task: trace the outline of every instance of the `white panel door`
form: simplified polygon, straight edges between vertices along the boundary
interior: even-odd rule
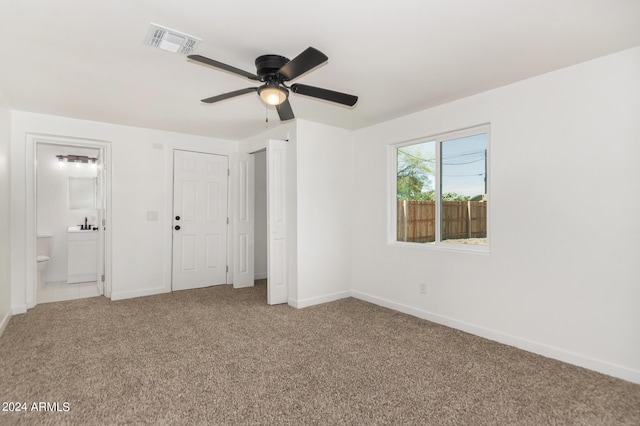
[[[236,190],[238,195],[234,218],[235,231],[234,232],[234,268],[233,287],[237,288],[250,287],[254,285],[254,280],[255,276],[254,269],[254,242],[255,238],[254,227],[254,221],[255,213],[254,209],[255,185],[254,181],[255,161],[254,154],[241,154],[238,154],[238,161],[235,174],[237,181]]]
[[[185,151],[174,150],[173,259],[172,290],[178,290],[198,288],[227,283],[227,228],[228,216],[227,211],[228,157],[217,155]]]
[[[287,228],[288,224],[287,211],[287,141],[269,140],[267,146],[267,207],[268,215],[267,219],[269,231],[268,256],[267,304],[276,304],[287,303],[288,297],[288,251]]]
[[[106,237],[105,239],[106,226],[102,224],[106,221],[106,212],[105,173],[104,149],[100,149],[98,154],[97,167],[96,203],[97,215],[97,221],[96,225],[98,229],[97,234],[97,271],[96,284],[100,295],[104,295],[110,298],[110,289],[105,286],[106,273],[105,270]]]

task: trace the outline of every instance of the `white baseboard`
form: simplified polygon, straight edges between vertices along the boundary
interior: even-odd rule
[[[11,308],[11,314],[14,315],[23,314],[27,312],[27,308],[26,304],[24,305],[13,305]]]
[[[97,286],[95,281],[69,284],[67,281],[61,281],[59,282],[48,282],[43,285],[38,287],[36,291],[36,298],[37,304],[79,299],[100,296]]]
[[[155,288],[140,290],[120,292],[113,292],[112,290],[111,297],[112,301],[128,299],[132,298],[148,296],[170,292],[172,290],[168,290],[164,287],[158,287],[160,288]]]
[[[9,309],[6,314],[0,321],[0,336],[2,335],[8,323],[12,316],[12,311],[13,310]]]
[[[266,279],[268,278],[267,273],[256,273],[254,276],[254,280]]]
[[[351,291],[346,290],[348,291],[344,291],[321,296],[299,300],[293,299],[289,299],[288,302],[289,305],[296,308],[303,308],[324,303],[330,302],[341,299],[351,297]]]
[[[405,305],[357,291],[351,291],[352,297],[440,324],[467,332],[481,337],[554,359],[625,380],[635,383],[640,384],[640,371],[619,365],[600,360],[562,349],[479,326]]]
[[[245,285],[238,285],[235,283],[230,284],[234,289],[247,288],[254,287],[254,282],[250,282]]]

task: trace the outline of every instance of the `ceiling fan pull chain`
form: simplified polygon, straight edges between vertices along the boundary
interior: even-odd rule
[[[265,122],[265,128],[268,128],[268,108],[265,103],[265,117],[266,115]]]

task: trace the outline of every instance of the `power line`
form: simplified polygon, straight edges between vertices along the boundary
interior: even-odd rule
[[[484,157],[484,148],[483,150],[475,151],[468,152],[450,156],[444,156],[442,157],[443,159],[448,158],[453,158],[465,156],[480,155]]]
[[[483,161],[485,156],[485,151],[483,150],[481,151],[476,151],[459,154],[455,155],[447,156],[443,156],[441,160],[470,156],[475,156],[479,155],[482,157],[470,162],[460,163],[450,163],[442,161],[442,165],[459,165],[470,164],[474,162]],[[436,161],[435,158],[423,158],[405,151],[398,149],[398,152],[421,161],[426,162],[433,163]]]
[[[483,176],[487,173],[479,173],[477,174],[456,175],[452,175],[444,174],[441,176],[446,177],[476,177]]]
[[[465,165],[475,163],[480,161],[484,161],[484,157],[479,159],[467,162],[455,163],[447,163],[443,162],[440,164],[445,165],[452,166],[461,165]]]

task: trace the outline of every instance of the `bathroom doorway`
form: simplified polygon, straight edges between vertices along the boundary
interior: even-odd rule
[[[33,137],[34,170],[33,187],[33,218],[34,226],[29,239],[33,240],[35,271],[32,284],[27,286],[28,308],[43,303],[92,297],[103,295],[110,297],[109,257],[110,241],[108,230],[110,197],[110,177],[108,171],[109,144],[101,141],[71,140],[49,137]]]

